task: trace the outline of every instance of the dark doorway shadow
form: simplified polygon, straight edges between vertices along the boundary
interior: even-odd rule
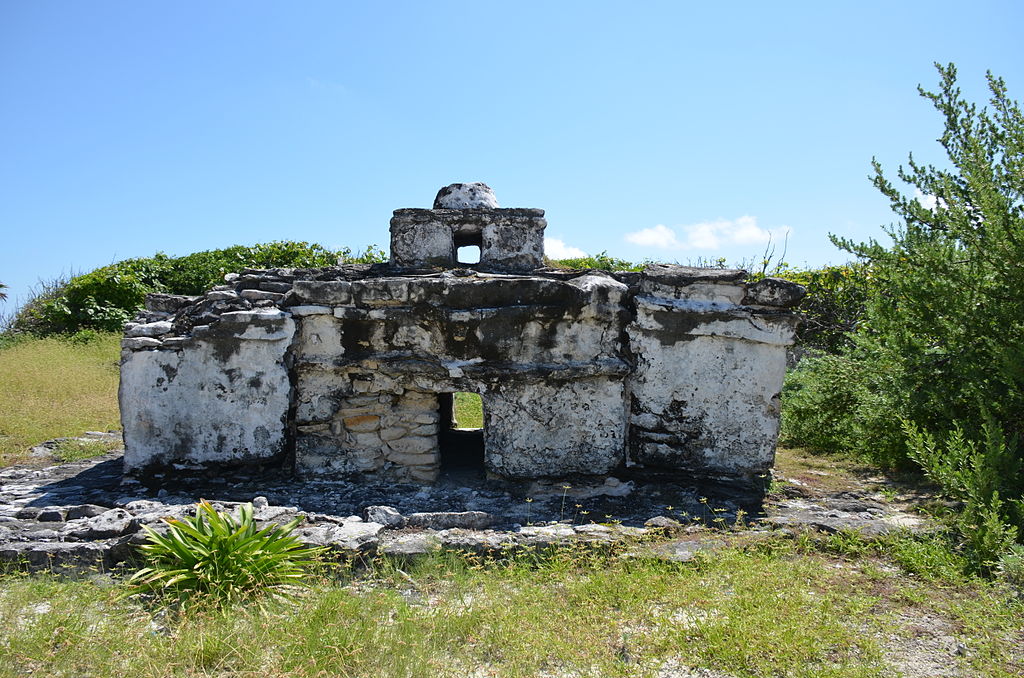
[[[454,393],[443,393],[438,396],[440,421],[438,438],[439,442],[441,470],[443,474],[465,476],[467,480],[484,477],[484,428],[456,428],[454,409]]]

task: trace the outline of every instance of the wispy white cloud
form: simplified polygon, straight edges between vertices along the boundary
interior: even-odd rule
[[[916,187],[914,193],[914,199],[918,201],[922,206],[932,211],[936,210],[938,206],[946,207],[945,201],[932,194],[926,194]]]
[[[724,219],[674,227],[669,227],[662,224],[626,234],[624,239],[630,243],[646,247],[673,250],[716,250],[729,245],[758,245],[783,239],[792,231],[788,226],[766,229],[758,226],[756,217],[742,216],[729,221]]]
[[[578,248],[566,245],[563,240],[545,237],[544,242],[544,247],[545,253],[549,258],[557,260],[562,259],[586,257],[587,253]]]
[[[314,90],[335,92],[336,93],[348,94],[349,90],[344,84],[332,80],[320,78],[312,76],[306,76],[305,80],[309,88]]]
[[[626,234],[625,238],[627,242],[643,246],[670,249],[680,249],[683,247],[677,238],[675,231],[661,224],[659,224],[653,227]]]

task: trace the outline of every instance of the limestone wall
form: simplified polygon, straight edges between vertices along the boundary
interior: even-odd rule
[[[519,271],[531,271],[543,266],[543,233],[546,226],[543,210],[527,208],[492,209],[397,209],[391,221],[391,262],[395,267],[416,268],[433,266],[448,267],[456,266],[456,247],[474,244],[481,248],[479,266],[480,270]]]
[[[485,411],[484,456],[487,469],[502,476],[531,477],[569,472],[604,473],[622,463],[625,436],[622,377],[629,369],[622,357],[620,313],[625,285],[608,276],[591,275],[564,281],[528,276],[483,274],[471,276],[384,278],[348,283],[296,282],[292,312],[299,326],[294,350],[296,370],[296,469],[310,475],[363,472],[404,480],[433,481],[439,469],[437,426],[440,394],[466,390],[482,395]]]
[[[126,338],[122,359],[119,398],[126,444],[125,469],[130,473],[165,467],[204,468],[223,464],[280,461],[284,454],[291,387],[285,359],[295,329],[289,314],[276,309],[225,312],[213,326],[193,327],[190,337],[165,338],[171,328],[165,320],[130,327],[127,333],[141,336]]]
[[[139,474],[240,463],[278,463],[307,476],[361,475],[398,481],[433,482],[441,467],[441,395],[458,391],[480,393],[484,403],[484,464],[489,472],[511,478],[610,473],[625,465],[673,470],[693,475],[749,479],[771,466],[787,344],[792,342],[796,316],[788,309],[800,296],[799,287],[776,280],[747,285],[742,272],[653,265],[640,274],[537,270],[529,274],[439,270],[414,273],[387,264],[310,270],[246,271],[197,299],[153,297],[148,312],[127,330],[124,345],[121,396],[128,472]]]
[[[691,472],[698,475],[749,480],[768,471],[773,463],[780,413],[779,393],[785,374],[785,349],[792,343],[798,318],[785,308],[799,300],[802,291],[794,286],[767,283],[756,286],[743,285],[739,272],[662,267],[649,267],[638,286],[634,319],[628,327],[629,341],[636,363],[627,385],[630,395],[629,456],[632,463]]]

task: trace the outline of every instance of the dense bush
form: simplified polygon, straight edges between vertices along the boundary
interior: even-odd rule
[[[1020,505],[1024,484],[1019,441],[1024,433],[1024,231],[1024,119],[1018,104],[1007,97],[1003,80],[988,75],[992,110],[964,101],[956,84],[956,69],[951,65],[939,68],[942,84],[938,92],[920,91],[944,117],[945,129],[940,141],[947,153],[950,170],[921,165],[912,158],[897,176],[916,191],[909,197],[889,181],[876,161],[873,183],[887,198],[902,224],[888,230],[892,245],[834,239],[837,245],[858,257],[871,271],[863,318],[838,358],[806,361],[788,380],[784,434],[789,442],[867,454],[867,447],[883,444],[892,463],[915,462],[949,494],[966,502],[960,528],[980,570],[989,568],[1011,541],[1024,533],[1024,513]],[[866,419],[888,420],[881,438],[863,439],[876,426],[863,427],[864,413],[875,413]],[[892,444],[896,424],[903,445]]]
[[[906,467],[910,465],[900,417],[903,399],[898,396],[899,380],[898,365],[889,365],[888,370],[852,355],[822,353],[804,359],[788,376],[783,393],[782,440],[821,452],[850,453],[885,467]]]
[[[45,284],[13,319],[11,330],[41,335],[73,333],[83,329],[118,331],[136,312],[149,292],[197,295],[222,282],[224,274],[248,268],[273,268],[322,267],[339,263],[372,263],[386,260],[384,252],[373,245],[356,254],[347,248],[337,251],[305,242],[279,241],[251,246],[236,246],[175,257],[159,253],[152,257],[121,261],[72,278]]]
[[[646,263],[635,263],[608,255],[606,250],[598,254],[581,257],[556,260],[544,259],[547,265],[557,268],[580,269],[592,269],[608,271],[640,271]]]
[[[798,309],[805,317],[798,330],[797,345],[804,348],[833,353],[837,353],[852,346],[850,335],[858,326],[862,320],[872,278],[869,266],[858,262],[812,269],[795,268],[783,262],[770,271],[770,275],[801,284],[808,290]]]

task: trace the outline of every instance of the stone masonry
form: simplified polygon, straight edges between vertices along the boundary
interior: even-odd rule
[[[123,346],[120,395],[127,474],[141,477],[184,471],[229,473],[232,467],[277,467],[305,477],[384,479],[432,484],[456,456],[454,446],[479,445],[479,466],[492,476],[516,480],[616,473],[666,473],[749,483],[772,466],[779,416],[779,394],[798,316],[790,310],[805,293],[800,286],[771,278],[748,284],[745,271],[652,264],[639,273],[552,269],[543,264],[543,210],[500,208],[486,184],[458,184],[441,189],[433,209],[397,209],[391,222],[391,262],[312,269],[247,270],[224,277],[226,283],[197,298],[150,294],[145,312],[127,327]],[[485,410],[483,431],[451,433],[451,393],[479,393]],[[456,261],[459,247],[479,247],[479,263],[468,265]]]

